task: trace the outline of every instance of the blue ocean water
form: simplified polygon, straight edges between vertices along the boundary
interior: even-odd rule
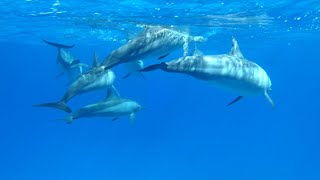
[[[319,51],[320,33],[320,2],[316,0],[299,1],[295,0],[199,1],[160,1],[142,0],[138,1],[100,0],[27,0],[23,1],[1,0],[0,5],[0,29],[1,69],[2,85],[0,89],[1,103],[0,152],[0,180],[40,179],[57,180],[72,179],[132,179],[147,180],[206,179],[285,180],[320,179],[319,111],[320,91],[319,77],[320,57]],[[236,37],[244,56],[262,66],[268,73],[272,81],[272,90],[270,94],[276,104],[274,110],[263,96],[245,98],[232,106],[226,106],[236,95],[186,75],[165,73],[161,71],[146,73],[146,80],[136,77],[120,79],[127,72],[122,64],[114,68],[117,77],[115,85],[122,96],[137,101],[146,108],[137,113],[135,123],[131,125],[128,117],[123,117],[113,123],[110,118],[86,118],[80,119],[69,125],[57,119],[65,117],[66,113],[51,109],[31,107],[34,104],[56,100],[61,97],[68,86],[67,77],[55,78],[59,71],[56,64],[56,49],[44,44],[41,39],[47,39],[67,44],[77,44],[69,51],[83,62],[91,64],[94,50],[103,59],[111,52],[142,31],[144,25],[156,25],[171,26],[188,32],[193,35],[200,35],[209,39],[205,42],[197,45],[204,54],[221,54],[230,52],[232,36]],[[77,108],[97,101],[105,97],[105,92],[99,91],[81,95],[71,100],[70,106]],[[162,61],[169,61],[181,56],[181,51],[176,51]],[[160,61],[154,60],[147,60],[151,64]]]

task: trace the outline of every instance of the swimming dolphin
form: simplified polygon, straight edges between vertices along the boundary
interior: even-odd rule
[[[141,70],[143,72],[159,69],[163,70],[167,72],[171,72],[191,75],[197,79],[204,80],[232,91],[240,95],[227,105],[231,105],[239,100],[244,96],[257,95],[264,95],[272,106],[274,106],[274,104],[268,93],[271,89],[271,81],[264,69],[263,69],[257,64],[246,59],[242,54],[235,38],[232,38],[232,48],[229,54],[215,55],[203,55],[187,56],[168,62],[149,66]]]
[[[61,67],[63,71],[63,72],[59,74],[56,76],[57,78],[64,74],[65,73],[67,73],[70,83],[71,82],[73,78],[73,76],[75,76],[82,72],[82,67],[87,66],[84,64],[80,63],[80,60],[74,58],[69,51],[69,49],[74,47],[76,45],[65,45],[57,43],[51,42],[44,40],[43,40],[45,43],[55,47],[58,48],[57,61],[57,62]],[[73,72],[76,70],[78,72]]]
[[[114,94],[112,89],[110,88],[109,87],[107,98],[99,102],[85,106],[79,109],[64,119],[68,124],[72,123],[74,121],[73,120],[86,117],[108,117],[113,118],[112,121],[116,121],[119,117],[129,115],[130,117],[131,122],[133,122],[134,121],[136,112],[137,112],[142,109],[142,106],[136,102],[131,100],[122,98]]]
[[[34,107],[50,107],[59,109],[69,113],[73,111],[68,107],[66,103],[74,97],[80,94],[81,94],[92,91],[101,89],[105,89],[109,87],[111,87],[116,91],[114,85],[113,87],[114,78],[115,80],[115,75],[113,71],[111,70],[105,70],[103,67],[99,66],[99,63],[96,54],[94,56],[93,67],[87,72],[80,75],[77,80],[75,80],[67,90],[60,100],[58,102],[46,103],[42,104],[34,105]]]
[[[186,33],[179,32],[174,30],[158,26],[151,26],[146,28],[141,34],[130,40],[125,44],[110,53],[102,64],[106,68],[104,69],[109,69],[119,64],[144,59],[148,57],[158,57],[158,59],[163,59],[172,52],[177,49],[183,47],[185,57],[188,53],[188,44],[192,41],[197,42],[201,42],[205,41],[205,38],[201,36],[191,36]]]

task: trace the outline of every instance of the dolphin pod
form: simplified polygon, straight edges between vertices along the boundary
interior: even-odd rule
[[[271,89],[271,81],[265,70],[255,63],[246,59],[242,54],[235,38],[232,39],[232,46],[231,50],[228,54],[206,55],[195,47],[192,55],[188,55],[190,42],[204,42],[206,38],[199,36],[191,36],[187,33],[182,32],[171,29],[158,26],[152,26],[146,28],[143,32],[109,54],[101,64],[95,52],[92,67],[84,73],[80,73],[76,80],[72,83],[61,98],[55,102],[45,103],[34,105],[36,107],[47,107],[59,109],[70,114],[62,120],[69,123],[76,119],[88,117],[111,117],[113,121],[122,116],[129,115],[131,120],[134,120],[136,112],[140,111],[142,107],[139,103],[129,99],[122,98],[114,86],[115,75],[111,68],[121,64],[126,64],[128,69],[128,73],[124,78],[136,73],[140,74],[144,77],[141,73],[160,69],[166,72],[184,74],[188,75],[200,80],[205,81],[233,92],[237,93],[239,96],[227,105],[230,106],[245,97],[257,95],[263,95],[273,107],[274,103],[268,93]],[[74,112],[67,104],[73,97],[87,92],[99,90],[103,89],[107,90],[107,97],[100,101],[83,107]],[[143,61],[148,58],[158,59],[159,60],[166,59],[169,54],[180,48],[184,49],[182,57],[170,61],[152,65],[145,67]],[[46,41],[46,43],[57,47],[60,49],[68,49],[73,47],[50,42]]]

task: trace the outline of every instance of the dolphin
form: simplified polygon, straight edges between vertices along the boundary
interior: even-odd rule
[[[51,42],[44,40],[43,41],[47,44],[53,46],[57,48],[58,48],[57,61],[57,62],[61,67],[63,71],[63,72],[59,74],[56,76],[57,78],[64,74],[65,73],[67,73],[70,83],[73,78],[75,72],[76,74],[82,73],[82,67],[87,66],[84,64],[80,63],[80,60],[73,57],[69,51],[69,49],[74,47],[76,45],[65,45],[57,43]],[[73,71],[76,70],[76,72]]]
[[[257,64],[244,58],[242,54],[235,38],[232,38],[232,47],[229,54],[213,55],[198,55],[182,57],[178,59],[170,61],[170,62],[152,65],[140,70],[141,72],[152,71],[158,69],[160,69],[164,71],[189,75],[201,80],[209,82],[234,92],[239,95],[238,97],[228,104],[228,106],[233,104],[241,99],[245,96],[260,95],[264,95],[271,105],[274,107],[274,103],[268,93],[271,89],[271,81],[266,71]]]
[[[108,88],[108,92],[107,97],[103,100],[99,102],[82,107],[65,118],[64,120],[69,124],[73,122],[73,120],[86,117],[108,117],[113,118],[112,121],[116,121],[119,117],[129,115],[132,123],[134,122],[136,112],[137,112],[142,109],[142,106],[138,103],[132,100],[122,98],[113,93],[113,89],[112,88]]]
[[[183,47],[185,57],[188,53],[188,44],[193,41],[196,42],[203,42],[207,39],[201,36],[190,36],[189,34],[158,26],[149,26],[139,35],[130,40],[125,44],[110,53],[106,58],[102,64],[105,69],[110,69],[117,65],[143,59],[150,57],[158,57],[158,59],[162,59],[169,55],[170,53],[179,48]]]
[[[50,107],[62,110],[66,112],[71,113],[72,111],[67,105],[66,103],[74,97],[81,94],[92,91],[102,89],[107,89],[105,88],[111,87],[117,92],[113,84],[115,77],[115,75],[113,71],[109,69],[110,70],[105,70],[104,68],[99,65],[98,59],[96,54],[95,52],[94,57],[93,65],[91,69],[91,70],[80,75],[70,86],[59,101],[50,103],[48,103],[33,105],[35,107]]]

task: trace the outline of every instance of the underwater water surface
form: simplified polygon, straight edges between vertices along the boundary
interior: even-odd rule
[[[2,81],[0,90],[1,104],[0,149],[0,180],[9,180],[110,179],[144,179],[148,180],[205,179],[231,180],[235,179],[256,180],[283,179],[298,180],[320,180],[320,126],[319,119],[320,83],[319,79],[320,55],[319,51],[320,33],[320,2],[316,0],[297,1],[293,0],[198,1],[178,0],[173,1],[129,0],[50,0],[46,1],[34,0],[17,1],[4,0],[0,2],[0,33],[1,65],[0,76]],[[206,42],[196,44],[202,53],[211,55],[230,53],[232,36],[237,38],[242,54],[248,59],[258,64],[265,69],[272,81],[272,90],[270,94],[275,103],[275,108],[271,107],[267,100],[262,96],[244,98],[232,106],[226,105],[238,95],[186,75],[168,73],[160,71],[145,73],[145,79],[138,76],[121,79],[126,73],[125,65],[120,65],[113,68],[116,75],[115,85],[122,96],[139,102],[144,108],[136,114],[135,122],[131,124],[128,115],[113,121],[109,118],[83,118],[67,124],[61,120],[68,115],[64,112],[53,109],[31,107],[34,104],[58,100],[70,84],[65,76],[55,78],[60,72],[56,62],[57,50],[44,43],[42,39],[65,44],[76,44],[69,52],[84,63],[91,65],[95,50],[101,61],[112,51],[143,31],[144,27],[153,25],[175,28],[193,35],[207,38]],[[68,105],[75,109],[102,99],[106,96],[106,91],[95,91],[73,98]],[[147,59],[146,64],[165,62],[181,57],[182,53],[181,48],[161,60]],[[190,50],[195,46],[191,43]]]

